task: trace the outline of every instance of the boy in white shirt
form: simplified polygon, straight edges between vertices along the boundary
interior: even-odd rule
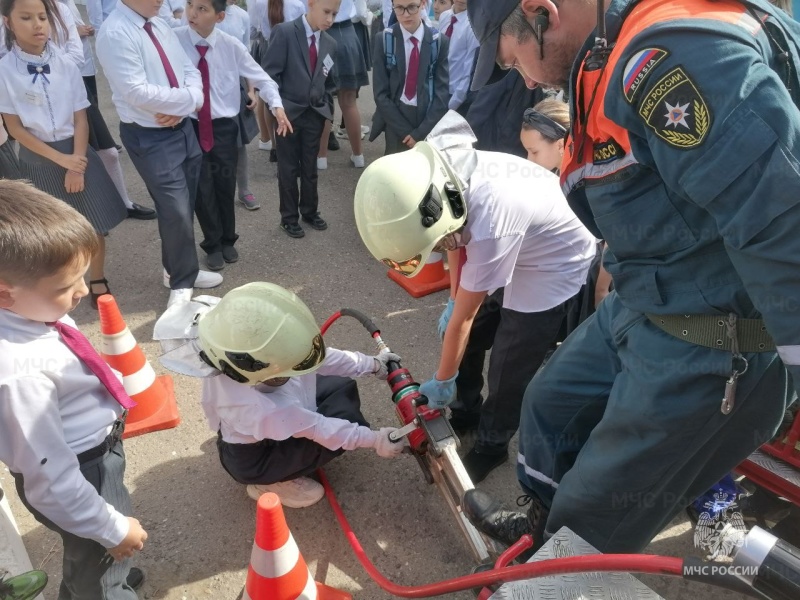
[[[404,444],[391,442],[388,436],[395,428],[383,428],[373,432],[361,412],[357,385],[351,378],[372,374],[384,380],[388,374],[387,362],[399,360],[399,356],[386,351],[373,357],[359,353],[326,348],[313,316],[305,304],[294,294],[275,284],[256,282],[231,290],[216,306],[201,317],[197,329],[201,360],[222,373],[204,380],[202,405],[211,429],[218,432],[218,448],[222,465],[235,480],[247,486],[248,495],[254,499],[266,492],[277,493],[283,505],[294,508],[310,507],[324,496],[323,486],[308,477],[317,469],[345,451],[360,448],[372,448],[382,457],[394,457],[402,452]]]
[[[136,600],[129,557],[142,548],[147,537],[138,520],[129,516],[132,504],[123,482],[125,458],[121,439],[125,410],[135,405],[123,390],[118,373],[113,373],[67,315],[88,292],[84,279],[91,257],[98,247],[97,235],[88,221],[69,205],[22,182],[0,180],[0,461],[8,465],[23,503],[40,523],[59,534],[63,542],[63,577],[59,597],[107,600]]]
[[[449,67],[449,88],[450,94],[449,109],[455,110],[464,117],[471,103],[470,93],[471,76],[476,54],[480,44],[474,34],[467,12],[467,0],[454,0],[452,8],[441,14],[438,25],[440,33],[450,40],[448,53]]]
[[[428,397],[430,408],[443,408],[453,402],[451,423],[457,432],[477,430],[477,441],[464,460],[465,469],[475,484],[508,458],[508,445],[518,427],[524,390],[545,357],[584,282],[595,251],[595,239],[574,215],[561,191],[558,178],[540,166],[511,155],[473,150],[475,139],[465,120],[451,110],[424,141],[409,151],[384,157],[369,166],[356,187],[355,212],[357,228],[371,253],[389,267],[408,277],[419,273],[432,251],[447,252],[451,266],[459,263],[460,248],[467,256],[440,323],[443,339],[441,355],[433,378],[420,386],[420,393]],[[487,398],[482,398],[484,354],[491,348]]]
[[[239,115],[241,104],[240,77],[247,79],[250,89],[258,88],[260,97],[271,107],[277,122],[277,135],[283,135],[292,130],[283,108],[277,85],[252,58],[247,49],[239,40],[217,29],[216,25],[225,19],[227,5],[226,0],[186,0],[187,25],[173,30],[193,66],[197,67],[201,75],[204,99],[201,109],[191,116],[203,155],[195,211],[204,236],[200,246],[207,254],[206,260],[209,270],[219,271],[228,263],[236,262],[240,258],[234,245],[237,240],[235,216],[236,173],[239,155]]]

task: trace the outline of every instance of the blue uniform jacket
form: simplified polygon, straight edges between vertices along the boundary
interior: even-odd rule
[[[797,385],[800,380],[800,114],[777,70],[783,69],[759,20],[734,9],[718,17],[692,16],[658,22],[642,28],[631,21],[637,33],[613,50],[607,72],[600,79],[592,111],[598,126],[586,136],[585,112],[591,101],[592,87],[579,80],[582,59],[575,62],[569,88],[573,104],[573,129],[561,181],[573,209],[590,230],[609,243],[604,262],[622,302],[633,311],[667,314],[734,314],[749,318],[762,317]],[[733,2],[698,0],[612,0],[606,16],[609,41],[616,40],[631,10],[640,23],[646,21],[641,11],[687,5],[689,12],[708,10],[724,12]],[[760,10],[797,33],[797,23],[763,0],[753,0]],[[797,66],[799,36],[794,33],[777,41],[791,53]],[[593,46],[593,34],[579,56],[583,57]],[[790,82],[797,94],[797,77]]]

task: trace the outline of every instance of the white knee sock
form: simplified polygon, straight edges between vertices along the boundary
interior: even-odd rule
[[[125,184],[122,170],[119,158],[119,153],[115,147],[97,151],[97,152],[105,168],[128,209],[133,208],[133,204],[128,195]]]

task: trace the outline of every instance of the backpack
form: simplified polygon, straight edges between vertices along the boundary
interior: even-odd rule
[[[435,28],[432,32],[431,47],[431,61],[429,65],[426,78],[429,101],[426,110],[432,105],[434,94],[434,80],[438,60],[439,44],[439,33]],[[384,39],[385,66],[388,71],[397,66],[397,62],[394,47],[394,28],[390,27],[384,30]]]

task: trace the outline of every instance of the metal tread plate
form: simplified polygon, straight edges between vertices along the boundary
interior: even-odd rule
[[[491,600],[662,600],[664,599],[628,573],[595,573],[567,574],[506,583],[496,593],[491,596]],[[565,526],[557,532],[528,562],[536,562],[549,559],[573,556],[599,554],[597,550]]]
[[[747,459],[757,466],[781,478],[790,484],[800,488],[800,471],[787,463],[760,450],[757,450]]]

